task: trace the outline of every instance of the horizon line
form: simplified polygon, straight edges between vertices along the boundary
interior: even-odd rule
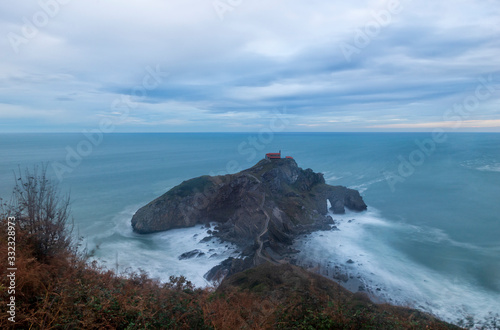
[[[156,132],[140,131],[131,131],[127,132],[113,132],[105,133],[101,132],[101,134],[109,135],[116,134],[253,134],[268,133],[270,132],[248,131],[237,132],[233,131],[196,131],[164,132],[160,131]],[[406,133],[433,133],[435,130],[428,130],[426,131],[319,131],[315,132],[305,131],[272,132],[274,134],[324,134],[347,133],[372,133],[383,134]],[[0,132],[0,134],[81,134],[86,132],[84,131],[56,131],[52,132],[42,131],[26,131],[24,132]],[[448,131],[444,129],[438,129],[441,131],[448,134],[475,133],[480,133],[478,134],[486,133],[488,134],[493,133],[500,134],[500,131]]]

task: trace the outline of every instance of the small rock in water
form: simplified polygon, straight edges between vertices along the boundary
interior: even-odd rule
[[[348,259],[346,263],[350,264],[354,264],[354,261],[351,259],[349,259],[349,261]]]
[[[200,243],[204,243],[209,242],[211,241],[213,237],[212,236],[208,236],[204,238],[200,241]]]
[[[205,253],[197,249],[181,254],[178,258],[179,260],[183,260],[190,259],[196,257],[200,257],[204,255],[205,255]]]

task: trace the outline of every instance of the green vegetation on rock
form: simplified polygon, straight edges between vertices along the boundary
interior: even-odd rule
[[[167,196],[174,196],[185,197],[195,193],[204,193],[205,189],[209,188],[213,186],[213,182],[210,180],[210,176],[202,176],[197,178],[191,179],[183,182],[169,191],[167,192]]]

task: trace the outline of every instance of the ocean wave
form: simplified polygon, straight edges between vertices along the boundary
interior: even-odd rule
[[[496,164],[488,165],[481,166],[475,169],[482,171],[499,172],[500,172],[500,163],[494,163]]]
[[[368,188],[371,185],[381,182],[385,180],[385,178],[381,177],[380,177],[358,185],[351,186],[350,188],[358,190],[360,193],[364,193]]]
[[[451,238],[444,230],[436,228],[425,226],[417,226],[406,224],[401,229],[413,232],[415,240],[424,243],[445,244],[449,246],[455,247],[470,251],[487,256],[496,256],[500,251],[500,247],[496,246],[481,246],[474,244],[465,242],[461,242]]]
[[[326,171],[322,174],[324,174],[325,182],[328,183],[334,183],[334,182],[343,178],[346,176],[352,175],[352,173],[340,173],[336,171]]]
[[[383,218],[377,210],[370,208],[368,212],[358,213],[347,212],[344,216],[331,215],[337,222],[338,231],[313,233],[296,241],[296,248],[301,251],[297,257],[305,264],[318,264],[324,275],[341,272],[345,272],[349,278],[358,278],[363,283],[362,288],[379,301],[384,301],[404,306],[411,306],[435,315],[442,319],[456,324],[472,316],[476,325],[488,328],[487,322],[500,308],[500,294],[480,287],[463,274],[450,275],[450,273],[435,270],[410,259],[405,253],[394,248],[390,241],[396,237],[407,237],[409,232],[425,243],[426,239],[438,245],[450,245],[462,248],[478,250],[482,248],[471,244],[454,241],[442,230],[393,222]]]
[[[203,277],[208,271],[229,257],[236,257],[240,254],[235,244],[221,243],[215,239],[205,242],[201,241],[210,234],[206,233],[210,228],[200,225],[191,228],[175,229],[158,233],[143,235],[133,232],[130,222],[133,215],[139,206],[131,205],[112,218],[115,224],[113,228],[90,238],[91,245],[87,250],[93,250],[94,256],[91,260],[96,260],[105,267],[116,270],[120,273],[142,270],[146,271],[151,277],[159,279],[164,282],[168,281],[171,276],[184,276],[199,288],[212,285]],[[203,254],[191,259],[179,260],[179,255],[197,249]]]
[[[343,176],[329,175],[331,176],[325,177],[325,182],[330,183],[332,183],[343,178]]]
[[[469,169],[485,172],[500,172],[500,162],[489,160],[483,159],[479,159],[477,160],[471,160],[462,162],[461,165],[462,166]]]

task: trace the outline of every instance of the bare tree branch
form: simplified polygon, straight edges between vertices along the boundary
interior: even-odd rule
[[[47,177],[47,165],[34,166],[32,171],[27,168],[23,172],[19,166],[18,172],[14,172],[15,184],[12,195],[11,200],[2,205],[2,212],[6,215],[15,217],[19,226],[27,231],[33,240],[36,250],[41,257],[51,256],[62,250],[68,248],[71,244],[71,237],[72,227],[70,227],[68,222],[70,218],[70,196],[61,194],[59,188],[55,182]]]

